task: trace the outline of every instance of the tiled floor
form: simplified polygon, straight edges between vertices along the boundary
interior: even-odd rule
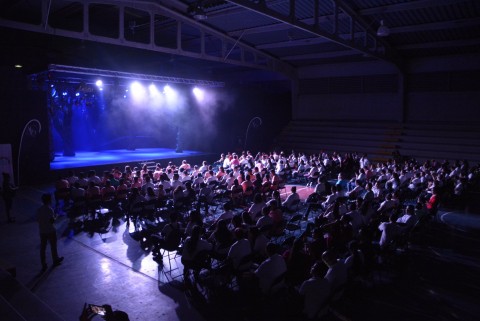
[[[175,282],[168,284],[150,254],[141,250],[138,242],[132,238],[123,222],[104,235],[80,233],[73,235],[67,228],[67,220],[64,216],[58,220],[57,229],[61,235],[58,248],[65,261],[61,266],[49,269],[45,274],[40,275],[39,244],[37,225],[34,218],[41,194],[51,190],[51,186],[23,187],[16,196],[14,207],[17,223],[7,224],[2,210],[0,218],[0,258],[15,265],[17,270],[17,280],[33,293],[57,314],[63,320],[77,320],[84,303],[109,304],[114,308],[126,311],[132,320],[254,320],[265,320],[269,317],[243,314],[238,305],[224,306],[195,305],[201,312],[197,311]],[[370,286],[357,293],[351,293],[347,298],[345,305],[333,314],[332,319],[361,320],[478,320],[480,309],[477,301],[480,290],[480,215],[442,211],[439,218],[448,224],[440,223],[428,234],[426,243],[413,246],[407,257],[391,269],[375,273]],[[311,189],[303,187],[298,189],[302,198],[311,193]],[[289,320],[288,314],[276,319]]]

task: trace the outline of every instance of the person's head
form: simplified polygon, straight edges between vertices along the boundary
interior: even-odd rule
[[[245,233],[243,229],[239,228],[235,228],[234,233],[235,239],[240,240],[240,239],[244,239],[245,237]]]
[[[280,199],[280,192],[277,190],[275,190],[272,194],[273,198],[276,199]]]
[[[312,276],[312,277],[319,278],[323,277],[324,269],[320,262],[317,262],[311,267],[310,272]]]
[[[408,205],[406,208],[406,214],[413,215],[415,213],[415,209],[414,205]]]
[[[326,250],[322,255],[322,259],[325,264],[329,267],[330,267],[336,264],[337,262],[337,257],[336,253],[332,250]]]
[[[169,216],[170,223],[173,223],[178,221],[178,213],[176,212],[171,212]]]
[[[357,252],[359,248],[358,242],[355,240],[353,240],[348,243],[348,249],[351,254],[353,254]]]
[[[150,196],[155,196],[155,194],[154,190],[150,185],[147,189],[147,195]]]
[[[243,211],[241,215],[242,215],[242,219],[243,223],[250,226],[250,225],[254,225],[254,223],[248,211]]]
[[[197,240],[200,238],[201,232],[201,227],[197,225],[196,225],[192,228],[191,237],[192,239]]]
[[[297,188],[295,187],[297,186],[293,186],[292,185],[291,190],[292,193],[296,193]]]
[[[323,239],[324,237],[324,230],[320,227],[315,228],[312,232],[312,237],[315,239]]]
[[[278,248],[276,244],[271,242],[269,242],[266,247],[266,252],[269,257],[273,255],[278,253]]]
[[[254,203],[256,204],[260,204],[262,201],[262,195],[260,193],[256,193],[258,194],[255,194],[254,199]]]
[[[52,197],[51,194],[47,193],[46,193],[41,196],[42,203],[45,205],[50,205],[52,201]]]
[[[303,249],[304,243],[302,239],[303,238],[296,238],[293,243],[291,251],[292,253],[295,252],[299,252]]]
[[[228,230],[228,224],[227,220],[223,219],[221,219],[217,222],[216,227],[216,229],[217,231],[222,230]]]

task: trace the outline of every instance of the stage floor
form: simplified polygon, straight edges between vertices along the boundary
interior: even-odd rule
[[[160,148],[141,148],[134,150],[128,150],[124,149],[114,150],[107,150],[91,152],[86,152],[78,151],[75,156],[69,157],[60,155],[55,157],[54,161],[50,163],[50,170],[60,170],[64,169],[86,167],[102,165],[125,163],[149,161],[155,161],[165,159],[187,159],[196,156],[209,155],[209,153],[189,150],[185,150],[181,153],[177,153],[174,149]]]

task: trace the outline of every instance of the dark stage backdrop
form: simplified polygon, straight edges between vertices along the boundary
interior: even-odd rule
[[[40,182],[48,176],[50,157],[47,110],[45,96],[44,92],[31,90],[28,89],[27,80],[26,76],[21,70],[17,70],[12,67],[3,67],[1,71],[0,84],[0,142],[12,145],[13,163],[15,178],[15,182],[18,182],[19,177],[17,177],[18,169],[17,163],[20,147],[20,142],[23,130],[25,129],[21,148],[20,163],[20,184]],[[40,127],[37,122],[32,120],[38,120]],[[25,127],[29,121],[29,126]]]

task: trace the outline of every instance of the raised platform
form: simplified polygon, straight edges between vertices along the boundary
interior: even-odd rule
[[[56,156],[53,162],[50,163],[50,170],[61,170],[74,168],[93,167],[115,164],[122,164],[142,162],[151,162],[164,160],[167,161],[178,159],[186,159],[193,163],[190,159],[202,156],[211,156],[213,154],[199,151],[184,150],[180,153],[176,153],[175,149],[161,148],[141,148],[133,150],[120,149],[116,150],[90,151],[77,151],[75,156]]]

